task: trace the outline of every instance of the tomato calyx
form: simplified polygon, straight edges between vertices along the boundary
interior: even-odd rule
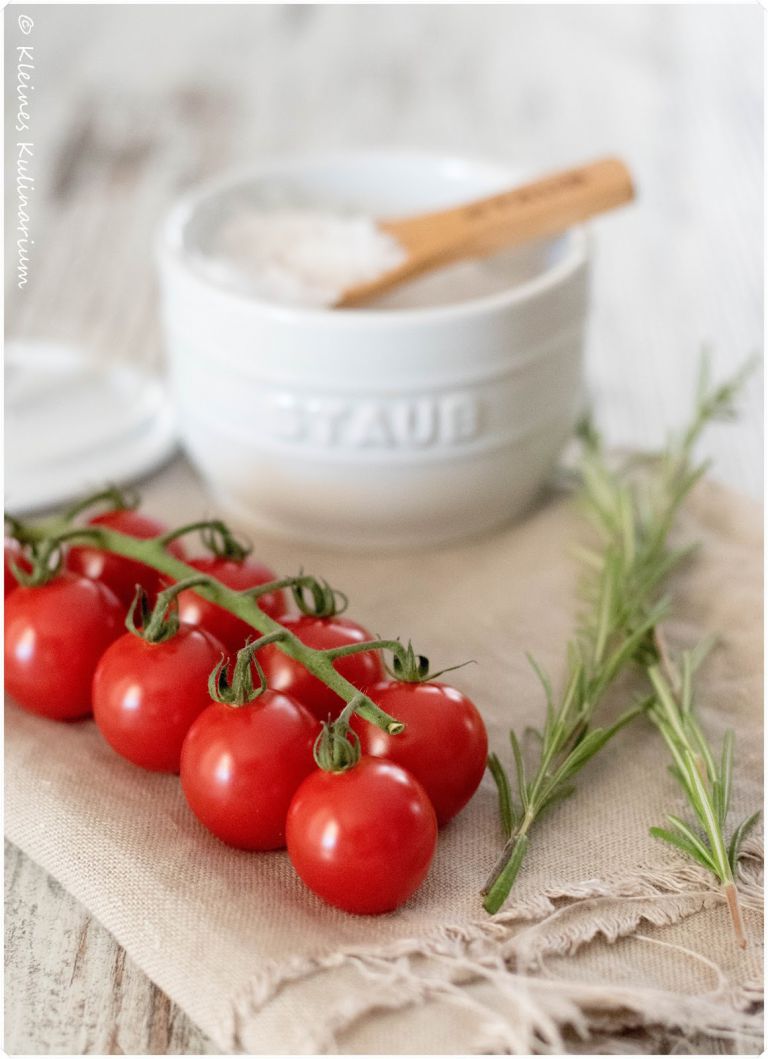
[[[402,683],[425,683],[433,681],[446,673],[462,668],[467,665],[476,663],[473,659],[430,673],[428,658],[415,652],[410,640],[404,649],[398,642],[399,650],[392,651],[392,664],[384,663],[387,673],[395,680]]]
[[[255,700],[267,690],[267,680],[256,654],[261,648],[285,638],[286,634],[282,630],[261,637],[254,641],[250,641],[238,652],[231,679],[228,674],[229,659],[223,656],[210,675],[209,680],[209,692],[212,700],[233,707],[243,706]],[[259,676],[259,687],[254,686],[253,675],[254,668]]]
[[[8,569],[18,584],[24,587],[39,587],[49,582],[60,573],[64,562],[64,552],[63,543],[69,536],[79,535],[79,531],[64,531],[54,535],[37,540],[28,535],[26,525],[14,516],[6,515],[5,522],[8,529],[8,539],[19,546],[18,558],[10,553],[7,558]]]
[[[253,549],[250,542],[238,539],[225,523],[218,521],[213,521],[206,527],[201,528],[201,539],[205,548],[216,558],[242,562],[250,555]]]
[[[291,590],[297,607],[304,616],[319,618],[329,618],[341,614],[347,608],[348,598],[343,592],[330,586],[326,580],[300,574],[291,586]]]
[[[162,534],[159,539],[160,543],[165,546],[179,538],[199,530],[203,545],[214,557],[239,562],[245,560],[252,551],[252,547],[249,542],[238,539],[231,529],[220,519],[193,522]]]
[[[340,773],[354,767],[361,758],[361,747],[358,735],[349,725],[350,718],[354,714],[363,696],[355,696],[346,705],[336,720],[322,723],[321,731],[314,744],[313,752],[316,763],[320,769],[327,772]]]
[[[26,562],[19,562],[11,553],[7,559],[9,569],[18,584],[24,587],[39,587],[46,584],[59,574],[63,565],[64,551],[59,541],[53,539],[28,544],[18,557]]]
[[[410,640],[405,648],[400,645],[400,650],[392,653],[392,661],[391,665],[384,661],[385,669],[392,678],[405,683],[417,683],[426,681],[430,679],[429,666],[429,661],[427,657],[416,653]]]
[[[170,639],[178,632],[180,622],[178,612],[178,594],[188,588],[203,584],[211,585],[211,579],[204,575],[198,575],[180,581],[159,592],[154,607],[150,606],[150,600],[146,590],[137,583],[135,595],[126,615],[125,626],[129,632],[149,643],[160,643]],[[140,617],[139,624],[136,623],[136,613],[138,607]]]

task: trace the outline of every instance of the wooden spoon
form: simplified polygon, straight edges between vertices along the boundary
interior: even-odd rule
[[[632,180],[627,167],[618,159],[608,158],[575,168],[561,171],[508,191],[452,208],[397,220],[378,221],[379,230],[393,237],[408,254],[403,263],[373,280],[348,288],[337,301],[337,307],[355,306],[415,276],[463,258],[484,256],[506,247],[561,232],[577,222],[631,201],[634,196]]]

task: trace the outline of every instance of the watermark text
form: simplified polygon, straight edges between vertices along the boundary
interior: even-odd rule
[[[15,156],[16,216],[16,244],[17,252],[16,271],[18,288],[23,289],[28,284],[31,249],[34,245],[30,229],[30,207],[32,194],[35,189],[34,163],[35,147],[32,137],[32,95],[34,91],[35,49],[33,44],[27,43],[16,46],[16,112],[15,129],[17,136]],[[17,21],[20,32],[26,37],[30,37],[35,23],[29,16],[21,14]]]

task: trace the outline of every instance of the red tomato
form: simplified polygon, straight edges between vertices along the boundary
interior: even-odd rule
[[[151,643],[132,633],[127,633],[114,642],[101,658],[93,679],[93,704],[94,718],[103,736],[116,752],[136,765],[155,771],[178,772],[182,743],[192,723],[210,701],[207,680],[223,654],[223,646],[205,631],[181,625],[176,634],[164,641]]]
[[[20,546],[16,540],[6,538],[4,548],[4,596],[7,597],[12,590],[16,588],[18,583],[11,568],[9,560],[12,558],[19,567],[26,571],[31,571],[31,565],[27,559],[22,554]]]
[[[68,720],[88,715],[91,711],[91,682],[99,659],[105,650],[123,632],[123,608],[112,592],[100,583],[65,572],[43,586],[31,588],[20,586],[9,595],[5,605],[5,688],[18,704],[30,712],[58,720]]]
[[[326,902],[345,911],[360,914],[378,914],[394,910],[411,896],[427,874],[436,847],[437,825],[434,810],[423,788],[408,772],[391,762],[365,756],[355,765],[343,772],[314,771],[300,786],[291,803],[287,820],[287,843],[290,860],[304,883]]]
[[[137,584],[142,584],[149,597],[150,603],[154,603],[157,593],[163,585],[164,575],[139,562],[83,545],[71,548],[67,557],[67,566],[70,570],[107,585],[127,608],[133,600]],[[139,539],[149,539],[159,536],[167,531],[167,526],[153,518],[128,509],[107,512],[88,521],[90,525],[100,525]],[[168,546],[168,551],[183,561],[185,554],[181,541],[172,541]]]
[[[407,726],[401,734],[391,735],[356,715],[351,719],[351,726],[360,737],[362,753],[394,761],[413,774],[423,786],[432,801],[440,825],[444,824],[463,808],[477,789],[485,771],[488,751],[487,734],[483,720],[473,703],[453,687],[435,682],[408,683],[391,680],[377,684],[367,690],[367,694],[385,711]]]
[[[242,647],[249,636],[255,638],[260,634],[250,625],[223,608],[204,599],[191,588],[180,593],[178,597],[180,619],[185,623],[205,628],[220,640],[229,651],[236,652]],[[257,586],[276,579],[276,575],[265,565],[250,560],[237,561],[215,557],[205,557],[188,561],[190,566],[220,581],[229,588],[240,591]],[[285,605],[284,592],[276,591],[261,597],[258,603],[266,613],[273,617],[283,612]]]
[[[181,758],[181,784],[189,806],[201,822],[221,840],[241,850],[271,850],[285,847],[285,821],[288,807],[297,788],[314,767],[313,746],[319,732],[319,724],[303,706],[287,695],[266,690],[250,703],[235,706],[213,701],[193,724],[184,743]]]
[[[328,716],[337,714],[344,705],[344,701],[316,677],[311,674],[298,662],[290,658],[273,645],[269,645],[257,653],[270,688],[286,692],[301,702],[320,720],[327,720]],[[371,640],[371,636],[362,626],[341,617],[317,618],[303,615],[282,617],[278,620],[310,648],[324,649]],[[334,664],[338,672],[361,690],[380,680],[384,671],[377,652],[360,652],[337,660]]]

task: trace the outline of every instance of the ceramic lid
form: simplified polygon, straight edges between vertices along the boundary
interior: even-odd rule
[[[165,387],[157,377],[124,362],[103,362],[72,347],[46,341],[10,341],[6,347],[5,412],[5,508],[16,515],[52,507],[112,484],[120,485],[149,473],[174,454],[176,441],[174,417]]]

